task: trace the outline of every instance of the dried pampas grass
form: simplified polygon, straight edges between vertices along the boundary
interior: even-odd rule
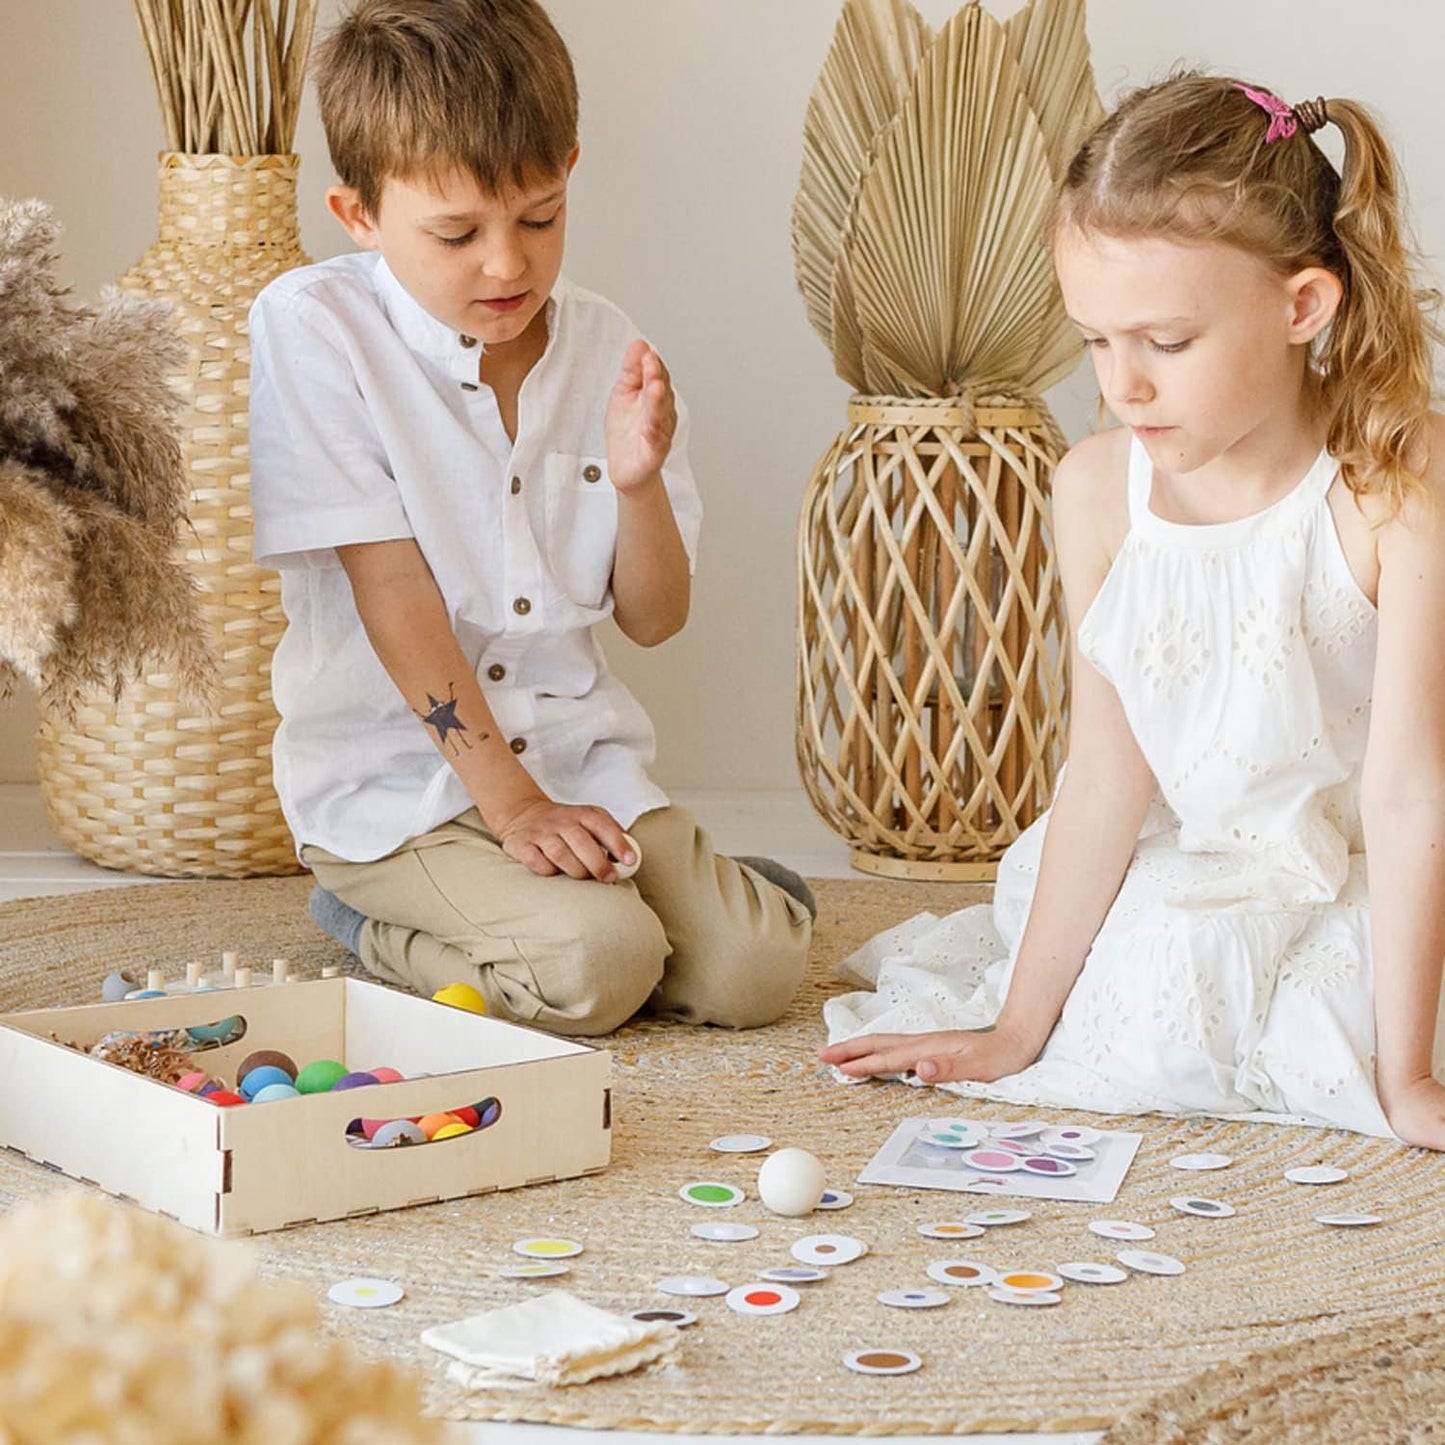
[[[172,671],[186,696],[204,704],[213,689],[214,663],[202,629],[197,590],[174,551],[187,493],[176,426],[179,399],[166,378],[184,354],[165,307],[110,289],[95,308],[71,305],[54,277],[57,223],[43,202],[0,202],[0,692],[19,674],[38,685],[49,708],[69,714],[85,689],[100,686],[116,692],[145,669]]]
[[[803,166],[792,222],[796,272],[810,320],[832,351],[837,373],[859,392],[902,396],[950,396],[993,387],[1023,395],[1062,379],[1081,355],[1080,337],[1064,315],[1043,232],[1052,191],[1077,146],[1103,116],[1091,69],[1082,0],[1031,0],[1004,25],[972,0],[935,37],[906,0],[847,0],[805,118]]]
[[[441,1445],[444,1425],[421,1418],[421,1394],[414,1378],[390,1365],[365,1363],[342,1341],[321,1337],[318,1306],[309,1289],[295,1282],[263,1283],[249,1262],[244,1246],[202,1240],[170,1222],[79,1190],[20,1208],[0,1221],[0,1439],[18,1441],[103,1441],[113,1445]]]

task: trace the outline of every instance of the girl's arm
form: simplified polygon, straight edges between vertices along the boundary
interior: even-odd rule
[[[914,1071],[927,1082],[967,1079],[987,1082],[1027,1067],[1043,1049],[1132,859],[1156,784],[1126,720],[1117,692],[1077,650],[1077,628],[1102,584],[1127,525],[1121,483],[1126,467],[1127,433],[1112,432],[1090,439],[1072,450],[1056,470],[1053,492],[1056,543],[1071,629],[1072,682],[1069,763],[1048,821],[1034,900],[1003,1009],[994,1030],[863,1036],[822,1050],[821,1059],[857,1076]]]
[[[1405,1142],[1445,1150],[1445,1087],[1431,1076],[1445,953],[1445,650],[1445,419],[1435,417],[1432,428],[1432,456],[1425,474],[1432,494],[1423,504],[1413,503],[1379,528],[1379,637],[1369,739],[1363,773],[1361,807],[1368,863],[1377,1038],[1376,1074],[1381,1103],[1392,1128]]]

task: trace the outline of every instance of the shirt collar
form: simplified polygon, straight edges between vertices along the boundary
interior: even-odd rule
[[[386,313],[399,334],[414,351],[450,364],[462,354],[468,355],[475,361],[485,348],[479,343],[473,348],[464,347],[460,333],[436,318],[417,302],[394,275],[383,257],[378,254],[376,267],[378,288]],[[546,304],[549,351],[557,331],[559,316],[570,290],[568,282],[559,275]]]

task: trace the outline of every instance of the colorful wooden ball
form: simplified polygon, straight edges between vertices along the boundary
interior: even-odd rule
[[[237,1092],[241,1093],[245,1098],[254,1100],[258,1093],[271,1085],[284,1085],[291,1089],[293,1082],[293,1077],[280,1068],[273,1065],[261,1065],[250,1070],[239,1081]]]
[[[360,1071],[346,1073],[332,1084],[332,1091],[340,1091],[354,1088],[374,1085],[379,1082],[372,1073]]]
[[[345,1065],[335,1060],[318,1060],[309,1063],[300,1069],[295,1078],[295,1086],[301,1094],[313,1094],[329,1092],[336,1082],[348,1073]]]
[[[383,1124],[371,1138],[371,1147],[384,1148],[423,1143],[427,1142],[427,1136],[417,1124],[408,1119],[396,1119]]]
[[[464,983],[453,983],[439,990],[432,995],[434,1001],[478,1014],[485,1014],[487,1010],[485,1001],[476,988]]]
[[[226,1089],[217,1089],[204,1095],[211,1103],[224,1107],[232,1107],[245,1104],[247,1100],[240,1095]]]
[[[451,1124],[462,1122],[453,1114],[448,1112],[431,1114],[420,1118],[418,1125],[428,1140],[433,1138],[437,1131]]]
[[[380,1083],[393,1083],[403,1081],[405,1076],[399,1071],[393,1068],[383,1066],[367,1071]]]
[[[175,1082],[175,1087],[189,1093],[199,1092],[205,1085],[211,1081],[205,1073],[197,1071],[191,1071],[180,1076]]]
[[[240,1035],[242,1028],[242,1020],[237,1016],[230,1016],[212,1024],[189,1026],[187,1031],[192,1040],[197,1043],[212,1043],[223,1044]]]
[[[480,1123],[480,1113],[474,1106],[463,1106],[452,1111],[459,1120],[467,1125],[469,1129],[475,1129]]]
[[[121,970],[113,970],[103,981],[101,992],[103,1001],[109,1003],[123,1001],[137,986],[136,981]]]
[[[430,1137],[430,1141],[436,1141],[472,1132],[472,1127],[458,1120],[452,1123],[444,1125],[436,1130]]]
[[[300,1097],[299,1091],[287,1080],[266,1084],[249,1096],[251,1103],[265,1103]]]
[[[297,1066],[293,1059],[285,1053],[277,1050],[258,1050],[248,1055],[237,1068],[236,1078],[238,1087],[243,1084],[248,1074],[255,1068],[270,1067],[281,1070],[289,1081],[294,1082],[298,1072]]]

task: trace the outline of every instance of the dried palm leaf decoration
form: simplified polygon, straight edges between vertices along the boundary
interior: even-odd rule
[[[133,0],[154,77],[168,149],[159,156],[159,238],[119,284],[168,304],[183,351],[169,378],[179,397],[186,514],[179,532],[179,558],[198,587],[201,614],[219,665],[218,707],[209,715],[187,706],[170,672],[148,672],[117,696],[91,695],[69,716],[42,709],[39,743],[42,794],[56,834],[82,855],[111,867],[172,876],[235,877],[296,872],[300,866],[272,784],[271,742],[278,720],[270,688],[270,659],[285,626],[276,574],[253,565],[248,455],[248,309],[260,289],[281,272],[304,263],[295,212],[298,158],[291,152],[317,13],[317,0]]]
[[[1083,0],[1031,0],[1004,25],[978,3],[968,3],[934,36],[907,0],[846,0],[805,118],[802,168],[791,228],[797,277],[809,319],[830,349],[838,374],[856,390],[848,429],[818,464],[805,504],[800,545],[799,755],[806,788],[826,820],[854,842],[857,866],[914,876],[965,876],[1001,850],[1050,798],[1062,727],[1061,601],[1047,526],[1047,481],[1065,442],[1038,393],[1070,372],[1082,353],[1078,333],[1065,316],[1044,233],[1051,195],[1075,149],[1104,115],[1092,79]]]

